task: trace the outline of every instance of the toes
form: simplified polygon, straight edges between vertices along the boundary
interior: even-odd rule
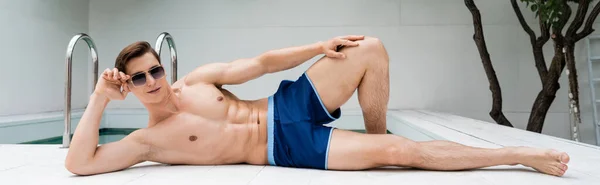
[[[564,175],[564,171],[557,166],[556,166],[550,171],[552,171],[551,174],[557,176],[562,176],[563,173]]]
[[[567,171],[568,167],[566,164],[560,164],[560,169],[563,171]]]
[[[563,176],[566,172],[568,168],[568,166],[564,164],[561,164],[561,168],[560,166],[561,170],[561,172],[559,176]]]
[[[555,169],[555,175],[559,176],[563,176],[567,170],[568,168],[568,166],[564,164],[558,164],[560,165],[556,165],[554,169]]]
[[[564,164],[565,164],[569,163],[570,159],[569,155],[563,152],[564,153],[561,153],[560,157],[560,161]]]
[[[564,164],[567,164],[570,160],[570,159],[569,155],[564,152],[560,152],[555,150],[551,150],[550,153],[551,156],[556,159],[560,162]]]
[[[566,171],[562,170],[560,170],[557,176],[563,176],[564,175]]]

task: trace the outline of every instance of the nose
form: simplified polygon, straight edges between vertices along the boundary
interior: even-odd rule
[[[156,81],[150,74],[146,73],[147,85],[149,87],[153,87],[155,85]]]

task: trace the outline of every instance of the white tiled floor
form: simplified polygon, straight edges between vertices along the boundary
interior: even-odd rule
[[[493,148],[516,145],[542,147],[551,147],[568,152],[572,158],[568,171],[563,178],[541,174],[522,166],[500,166],[475,170],[444,172],[392,167],[361,171],[331,171],[263,166],[241,165],[208,166],[166,165],[147,162],[119,172],[83,177],[73,175],[64,168],[64,160],[67,150],[55,145],[0,145],[0,184],[164,184],[254,184],[258,185],[281,184],[325,184],[330,185],[341,184],[346,185],[357,184],[472,184],[594,184],[600,181],[600,147],[574,143],[570,141],[511,128],[501,127],[497,125],[445,114],[422,111],[393,111],[388,114],[411,124],[412,126],[427,130],[448,140],[459,142],[467,145]]]

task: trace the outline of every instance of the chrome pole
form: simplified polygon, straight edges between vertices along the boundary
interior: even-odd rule
[[[73,51],[77,42],[82,39],[86,42],[90,51],[93,65],[95,66],[93,70],[94,74],[92,89],[92,93],[95,89],[95,86],[97,82],[98,76],[98,58],[96,46],[90,36],[84,33],[80,33],[71,38],[67,48],[66,57],[66,68],[65,91],[65,98],[64,121],[64,130],[62,140],[63,140],[62,147],[67,149],[70,145],[71,137],[70,139],[71,131],[71,99],[72,65],[72,59]]]
[[[175,83],[177,80],[177,55],[175,43],[172,36],[168,33],[166,32],[162,32],[157,38],[156,43],[154,48],[159,57],[161,56],[162,43],[166,40],[168,44],[168,46],[170,50],[171,62],[172,68],[171,73],[172,77],[171,79],[171,83]]]

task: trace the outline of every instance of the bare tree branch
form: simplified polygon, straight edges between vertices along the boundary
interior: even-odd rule
[[[531,42],[535,44],[536,36],[534,32],[525,20],[523,15],[516,1],[517,0],[511,0],[511,3],[514,10],[517,16],[520,23],[524,30],[530,37]]]
[[[550,36],[550,25],[542,22],[540,17],[540,22],[541,36],[537,40],[534,32],[525,20],[523,15],[516,1],[517,0],[511,0],[511,3],[521,25],[525,31],[529,35],[531,44],[532,44],[535,62],[536,67],[542,84],[544,84],[544,80],[547,75],[547,68],[545,60],[543,54],[542,46],[549,40]]]
[[[563,1],[562,8],[564,8],[564,10],[565,14],[561,16],[561,18],[554,28],[553,30],[552,30],[554,34],[562,35],[562,31],[566,24],[567,24],[570,17],[572,13],[571,7],[568,5],[566,1]],[[576,31],[580,28],[578,28],[574,30]],[[584,16],[585,18],[585,13]],[[579,11],[578,12],[579,14]],[[541,20],[540,21],[541,23]]]
[[[491,61],[489,53],[488,53],[484,37],[480,13],[473,0],[464,0],[465,4],[471,13],[473,18],[474,32],[473,38],[477,46],[488,81],[490,86],[489,87],[492,94],[492,108],[489,114],[498,124],[513,127],[509,120],[505,117],[502,111],[502,95],[500,85]]]
[[[549,40],[550,36],[550,25],[546,23],[540,21],[539,27],[540,25],[541,36],[537,38],[536,42],[534,43],[538,46],[542,46]],[[546,68],[545,66],[544,68]]]
[[[543,47],[550,37],[550,25],[545,23],[541,22],[539,26],[540,26],[541,36],[537,38],[536,42],[531,44],[534,57],[534,60],[536,68],[540,77],[541,84],[544,85],[545,83],[544,84],[545,79],[548,74],[548,72],[546,62],[544,55]]]
[[[567,37],[572,37],[579,29],[583,24],[590,2],[589,0],[579,0],[579,3],[576,15],[573,21],[569,27],[565,35]],[[566,1],[563,1],[564,6],[568,8],[569,11],[570,9],[571,8],[567,5]],[[571,16],[564,16],[562,17],[566,17],[565,23],[569,18]]]
[[[576,35],[572,37],[574,42],[576,42],[587,36],[593,32],[595,31],[592,27],[595,20],[600,12],[600,2],[597,2],[592,11],[588,17],[586,21],[585,25],[583,29],[580,33],[574,34]]]

